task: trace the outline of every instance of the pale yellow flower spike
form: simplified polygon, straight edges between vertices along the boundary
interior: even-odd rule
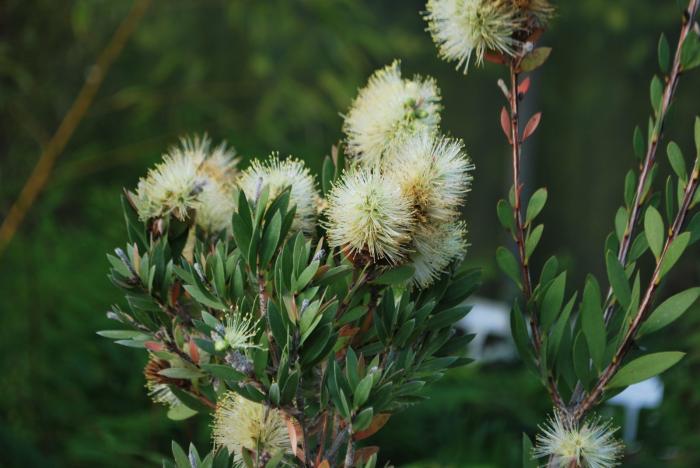
[[[412,80],[401,77],[400,61],[396,60],[390,65],[376,71],[370,78],[366,86],[360,90],[345,117],[343,130],[347,137],[347,150],[353,161],[363,166],[373,168],[377,167],[384,155],[403,140],[417,133],[436,131],[440,122],[441,99],[439,90],[434,79],[415,76]]]

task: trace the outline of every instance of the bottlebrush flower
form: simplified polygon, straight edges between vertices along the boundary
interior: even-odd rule
[[[554,14],[554,8],[548,0],[512,0],[515,6],[519,8],[524,14],[532,20],[532,27],[545,27]]]
[[[146,379],[146,386],[149,396],[154,403],[162,404],[171,408],[182,404],[169,387],[169,385],[177,385],[182,382],[175,379],[171,379],[159,374],[160,371],[170,367],[169,363],[154,356],[150,356],[148,361],[144,369],[144,375]]]
[[[431,285],[447,268],[452,262],[463,257],[467,246],[466,237],[466,224],[460,221],[435,225],[423,225],[418,227],[414,233],[412,245],[413,251],[409,259],[415,270],[412,280],[413,284],[421,288],[425,288]]]
[[[230,218],[233,211],[233,183],[237,161],[234,151],[222,144],[211,151],[210,141],[207,137],[189,139],[183,138],[180,145],[171,148],[161,162],[148,172],[147,176],[139,181],[136,192],[133,198],[140,218],[145,221],[156,218],[171,215],[184,222],[192,213],[196,213],[195,220],[203,229],[213,232],[225,229],[230,223]]]
[[[514,6],[512,0],[428,0],[426,17],[431,35],[438,46],[441,57],[448,61],[457,61],[457,69],[463,67],[466,74],[472,54],[478,66],[482,64],[487,50],[515,57],[521,47],[521,42],[513,37],[522,28],[522,12]]]
[[[463,141],[423,133],[406,140],[385,161],[383,168],[385,174],[398,183],[405,198],[412,201],[415,216],[419,224],[435,225],[452,221],[457,217],[466,193],[470,187],[473,165],[464,151]]]
[[[306,235],[311,236],[315,233],[317,208],[320,202],[320,198],[313,175],[301,160],[290,158],[281,161],[277,153],[273,153],[267,161],[254,160],[249,168],[243,172],[238,182],[240,187],[244,192],[249,201],[255,200],[259,195],[260,191],[266,184],[269,188],[268,204],[272,202],[284,189],[291,186],[290,205],[296,205],[296,210],[291,230],[296,231],[300,230]]]
[[[385,153],[395,145],[415,133],[425,131],[431,132],[437,129],[440,121],[441,99],[439,90],[434,79],[416,76],[412,79],[405,79],[401,77],[400,61],[396,60],[392,64],[377,71],[370,77],[366,86],[360,90],[345,117],[343,130],[347,137],[347,151],[356,160],[369,167],[376,167]]]
[[[544,425],[540,428],[542,432],[536,438],[537,443],[532,455],[538,458],[551,457],[555,467],[568,467],[574,464],[588,468],[606,468],[617,466],[623,450],[623,445],[613,437],[616,430],[609,421],[601,423],[599,418],[586,421],[579,428],[573,428],[566,424],[561,415],[555,412],[554,416]]]
[[[226,317],[226,324],[222,331],[221,329],[222,337],[215,342],[216,347],[220,351],[229,347],[234,350],[243,350],[249,348],[260,348],[253,340],[257,334],[257,330],[258,321],[253,319],[252,314],[245,315],[238,311]]]
[[[253,402],[230,390],[220,398],[214,417],[212,435],[215,446],[224,446],[240,461],[244,448],[265,457],[273,456],[281,450],[291,453],[291,445],[285,420],[281,412],[258,403]]]
[[[410,240],[410,235],[413,225],[413,217],[410,202],[402,194],[398,184],[381,176],[378,171],[366,169],[358,169],[345,174],[343,178],[335,185],[328,196],[327,221],[327,233],[329,244],[333,247],[339,247],[352,257],[360,257],[369,256],[372,261],[397,264],[405,259],[407,252],[406,247]]]

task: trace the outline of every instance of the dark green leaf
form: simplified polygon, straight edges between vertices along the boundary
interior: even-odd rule
[[[554,324],[558,316],[562,306],[565,292],[566,282],[566,271],[557,276],[556,278],[547,289],[542,300],[540,320],[542,329],[546,331]]]
[[[607,388],[623,387],[637,383],[659,374],[676,364],[686,354],[682,352],[660,352],[643,356],[632,361],[622,367],[608,383]]]
[[[407,281],[412,277],[415,272],[415,268],[411,265],[405,265],[400,267],[394,268],[384,273],[376,279],[372,281],[374,284],[387,285],[399,284],[403,283]]]
[[[540,224],[533,229],[528,236],[525,243],[526,249],[526,257],[529,258],[532,254],[538,245],[542,235],[544,227],[544,225]]]
[[[613,252],[608,251],[606,255],[606,265],[608,278],[616,298],[621,307],[625,309],[629,306],[631,298],[631,289],[624,270],[617,257]]]
[[[520,274],[520,267],[518,262],[515,258],[511,251],[503,247],[498,247],[496,254],[497,263],[504,273],[519,286],[521,285]]]
[[[676,175],[684,182],[687,181],[688,176],[684,158],[680,147],[673,141],[668,144],[667,149],[667,155],[671,166]]]
[[[668,74],[670,67],[670,47],[665,35],[662,34],[659,39],[657,52],[658,58],[659,66],[661,70],[664,74]]]
[[[590,355],[597,369],[601,369],[603,366],[604,355],[606,343],[606,333],[601,302],[601,294],[596,279],[589,275],[585,284],[581,309],[582,330],[585,337]]]

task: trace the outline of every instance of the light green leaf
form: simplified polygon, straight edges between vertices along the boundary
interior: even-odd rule
[[[654,255],[658,259],[663,249],[665,234],[665,230],[663,220],[659,212],[653,206],[649,206],[646,211],[644,221],[645,234],[650,248]]]
[[[202,376],[201,372],[197,370],[189,368],[179,367],[169,367],[159,371],[158,374],[169,378],[176,379],[196,379]]]
[[[525,56],[521,62],[520,69],[523,72],[529,72],[534,70],[544,64],[548,58],[552,51],[551,47],[538,47],[533,50],[529,54]]]
[[[609,382],[606,388],[611,388],[628,386],[645,380],[663,372],[677,363],[686,354],[682,352],[660,352],[643,356],[634,360],[623,366]]]
[[[526,249],[526,257],[529,258],[532,254],[536,248],[541,238],[544,229],[544,225],[540,224],[533,229],[532,230],[527,238],[525,243]]]
[[[663,278],[674,265],[682,255],[690,242],[691,232],[684,232],[674,239],[669,246],[662,260],[660,268],[660,278]]]
[[[680,148],[675,142],[671,141],[667,147],[667,155],[671,166],[676,175],[684,182],[687,181],[688,176],[684,158],[682,152]]]
[[[525,220],[525,224],[527,225],[536,218],[536,217],[542,210],[546,204],[548,193],[546,188],[540,188],[531,197],[527,207]]]
[[[654,332],[668,325],[677,319],[687,311],[697,300],[700,295],[700,288],[698,287],[686,290],[671,297],[658,306],[650,315],[640,328],[637,334],[638,337]]]

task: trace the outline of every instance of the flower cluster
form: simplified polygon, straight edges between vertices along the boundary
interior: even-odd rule
[[[206,231],[215,232],[227,229],[234,208],[233,199],[237,161],[234,149],[229,149],[224,144],[212,149],[210,141],[207,137],[190,139],[183,138],[180,146],[172,147],[163,157],[161,162],[148,172],[147,176],[139,181],[136,192],[132,197],[141,219],[146,221],[171,215],[182,222],[194,216],[195,223]]]
[[[462,256],[466,247],[464,222],[459,221],[461,206],[470,186],[472,165],[460,140],[448,138],[439,133],[439,92],[432,79],[415,78],[411,81],[401,78],[398,61],[374,74],[353,104],[345,119],[348,150],[354,158],[355,163],[348,174],[335,185],[328,198],[327,231],[330,245],[343,250],[354,262],[396,265],[410,262],[415,268],[413,283],[420,287],[428,287],[455,260]]]
[[[240,459],[243,450],[261,454],[263,458],[269,459],[280,451],[292,451],[286,423],[281,411],[266,407],[262,404],[251,401],[230,390],[219,399],[214,419],[212,436],[215,445],[226,447],[230,453]]]
[[[584,466],[588,468],[608,468],[618,465],[618,460],[622,455],[623,445],[615,439],[614,434],[617,429],[612,426],[610,422],[602,422],[598,419],[589,419],[577,427],[569,427],[560,414],[556,411],[554,415],[541,429],[542,433],[537,435],[537,444],[533,452],[535,458],[551,457],[552,466],[564,468],[571,466]]]
[[[553,14],[553,8],[547,0],[428,0],[426,17],[431,35],[439,48],[440,55],[447,61],[456,61],[458,69],[463,67],[465,72],[473,55],[478,66],[482,64],[487,52],[513,57],[521,53],[524,44],[533,32],[544,27]]]
[[[180,146],[173,147],[163,156],[162,160],[139,181],[136,191],[131,197],[142,221],[146,222],[156,219],[171,216],[181,221],[193,220],[200,228],[209,233],[231,230],[231,217],[235,210],[235,190],[242,190],[248,199],[256,200],[264,186],[269,188],[268,201],[273,201],[284,189],[291,188],[290,202],[297,207],[292,230],[301,231],[310,236],[315,232],[317,211],[320,205],[320,199],[314,178],[302,161],[292,158],[281,160],[275,152],[267,161],[254,160],[249,168],[239,174],[236,169],[238,161],[233,150],[223,144],[213,149],[207,137],[190,139],[183,139]]]

